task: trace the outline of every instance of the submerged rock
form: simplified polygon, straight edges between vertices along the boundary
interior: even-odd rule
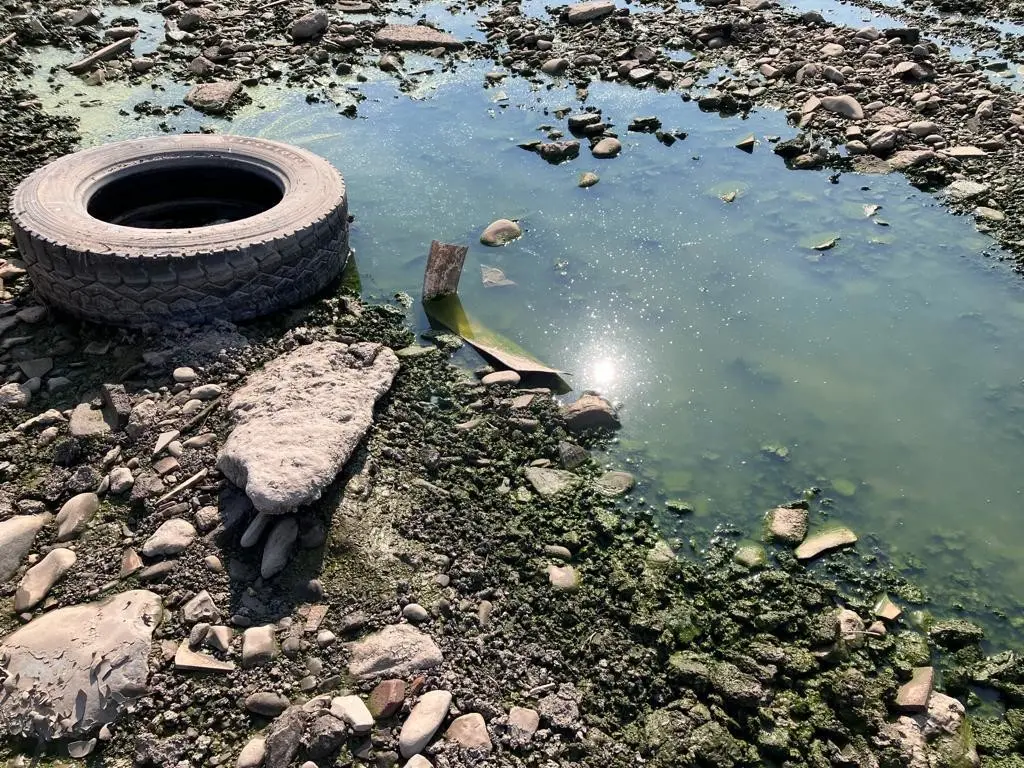
[[[594,482],[598,489],[603,493],[610,496],[617,496],[626,494],[633,489],[636,484],[635,478],[631,473],[622,471],[606,471]]]
[[[984,637],[984,630],[974,623],[961,619],[950,619],[938,622],[931,627],[928,632],[929,637],[938,645],[944,648],[954,650],[979,643]]]
[[[116,721],[133,700],[147,692],[148,663],[152,633],[163,611],[159,596],[143,589],[120,593],[109,600],[63,608],[44,614],[0,641],[0,658],[5,658],[7,696],[0,698],[0,723],[11,734],[31,734],[43,739],[84,736],[104,724]]]
[[[372,342],[347,345],[336,342],[319,342],[301,347],[271,362],[235,393],[228,406],[236,424],[220,452],[216,465],[231,482],[244,489],[259,513],[283,514],[316,500],[339,473],[373,421],[373,405],[390,388],[399,367],[399,360],[392,350]]]
[[[522,229],[519,224],[514,221],[507,219],[500,219],[493,222],[485,228],[481,235],[480,240],[482,244],[494,247],[504,245],[517,239],[522,236]]]
[[[604,398],[594,393],[586,393],[577,400],[562,409],[562,415],[565,420],[567,429],[572,432],[580,432],[592,429],[618,429],[621,425],[617,414],[611,403]]]

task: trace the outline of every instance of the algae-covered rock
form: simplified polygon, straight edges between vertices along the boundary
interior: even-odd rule
[[[926,638],[915,632],[905,631],[897,634],[895,638],[896,642],[896,659],[903,665],[910,667],[927,666],[931,658],[931,651]]]
[[[767,556],[763,546],[754,542],[743,542],[738,546],[734,555],[734,560],[738,563],[749,568],[756,568],[761,567],[767,564]]]
[[[954,650],[979,643],[984,638],[984,632],[982,628],[968,621],[961,619],[948,619],[935,623],[929,630],[929,637],[938,645],[944,648]]]

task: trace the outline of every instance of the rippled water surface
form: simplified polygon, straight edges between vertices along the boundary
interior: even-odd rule
[[[966,218],[953,217],[900,177],[787,171],[766,137],[793,135],[781,114],[764,110],[744,119],[705,114],[675,95],[594,83],[588,100],[620,129],[625,151],[615,160],[597,161],[585,150],[576,161],[553,167],[516,144],[546,135],[543,126],[565,127],[553,110],[577,105],[573,87],[536,88],[515,79],[484,89],[485,64],[463,64],[453,73],[439,73],[405,96],[388,75],[362,85],[357,119],[346,119],[329,103],[307,104],[302,92],[253,90],[254,103],[229,124],[192,113],[135,120],[104,108],[86,114],[83,124],[90,142],[154,132],[162,121],[173,131],[205,126],[292,141],[330,158],[345,174],[356,219],[352,236],[364,289],[372,297],[418,292],[430,240],[471,243],[460,295],[470,313],[556,367],[568,370],[575,389],[597,388],[622,404],[624,428],[606,460],[637,471],[648,502],[683,499],[697,511],[682,521],[664,514],[664,526],[679,534],[729,521],[756,538],[764,510],[814,485],[835,501],[829,516],[874,539],[900,563],[908,563],[941,598],[975,605],[972,593],[1013,613],[1024,596],[1024,526],[1020,525],[1024,428],[1024,292],[1019,279],[985,253],[992,243]],[[521,219],[526,235],[503,249],[487,249],[477,242],[481,229],[500,216]],[[690,134],[669,148],[649,134],[626,133],[631,118],[657,114],[665,127]],[[481,265],[500,267],[516,286],[487,289],[480,281]],[[172,87],[151,94],[154,103],[179,104],[184,88]],[[576,187],[582,171],[597,171],[602,181],[590,190]],[[751,132],[761,141],[749,156],[733,146]],[[438,66],[433,60],[409,56],[407,70]],[[79,97],[71,86],[59,98],[72,106]]]

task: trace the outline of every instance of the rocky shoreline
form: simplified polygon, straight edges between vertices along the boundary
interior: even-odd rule
[[[1015,655],[983,656],[980,629],[962,620],[919,622],[913,610],[921,596],[898,576],[841,547],[851,539],[803,538],[820,516],[813,499],[778,508],[766,523],[776,546],[740,546],[728,530],[693,559],[656,534],[652,509],[629,491],[629,476],[601,468],[587,453],[604,439],[579,427],[615,421],[599,398],[565,411],[544,390],[475,382],[453,367],[442,349],[413,346],[401,309],[324,299],[282,325],[224,328],[149,340],[143,362],[124,383],[123,427],[113,419],[117,394],[89,405],[115,423],[81,418],[84,409],[4,411],[4,521],[32,520],[32,532],[14,537],[2,527],[5,555],[22,544],[3,592],[27,602],[0,620],[7,685],[46,674],[26,663],[56,644],[68,665],[76,626],[112,620],[92,606],[111,596],[135,606],[99,636],[134,638],[98,655],[80,653],[85,707],[61,718],[60,698],[40,687],[0,701],[0,725],[23,738],[6,749],[33,751],[36,738],[52,738],[49,754],[92,755],[104,765],[428,765],[635,765],[640,758],[653,765],[1012,765],[1021,740],[1018,692],[1024,673]],[[215,456],[232,428],[228,397],[266,361],[323,345],[356,342],[398,349],[399,373],[340,479],[296,515],[296,538],[283,571],[265,579],[259,550],[241,544],[254,513],[249,499],[218,473]],[[981,683],[1010,710],[994,720],[981,707],[966,726],[964,704]],[[30,410],[67,403],[68,389],[43,390]],[[80,369],[79,387],[103,381],[104,373]],[[60,552],[74,553],[69,565],[46,566]],[[201,414],[183,407],[209,393]],[[95,673],[98,656],[107,659],[113,671]],[[813,569],[801,563],[831,548]],[[70,623],[61,611],[83,614]]]
[[[1017,259],[1022,255],[1016,231],[1024,221],[1019,201],[1024,115],[1020,94],[991,80],[982,60],[960,61],[928,38],[927,16],[902,13],[909,26],[885,29],[838,27],[816,12],[799,13],[767,0],[705,3],[697,9],[662,6],[617,7],[609,0],[582,4],[580,12],[551,7],[549,15],[531,16],[520,3],[481,5],[462,11],[476,14],[485,41],[464,40],[422,24],[384,24],[377,15],[386,8],[373,3],[350,2],[306,14],[299,3],[241,4],[228,10],[215,5],[160,2],[146,9],[158,12],[167,28],[154,52],[132,57],[131,42],[140,30],[134,17],[81,17],[69,8],[20,17],[10,48],[43,44],[77,45],[94,55],[68,63],[89,84],[160,82],[161,77],[194,84],[184,102],[209,113],[228,114],[247,100],[246,87],[281,82],[310,91],[316,100],[332,98],[327,83],[341,81],[347,94],[359,101],[360,71],[372,67],[395,77],[406,90],[433,72],[406,72],[402,53],[413,50],[437,58],[443,68],[466,58],[492,60],[499,66],[489,83],[513,74],[541,85],[572,84],[584,104],[590,82],[615,80],[631,87],[676,91],[708,111],[739,114],[760,105],[783,109],[801,132],[797,139],[769,145],[792,169],[832,168],[863,173],[903,172],[958,212],[974,216],[979,229],[990,233]],[[1016,38],[1004,41],[966,21],[941,26],[944,34],[959,30],[984,48],[1001,45],[1016,56]],[[601,158],[625,127],[602,120],[580,135]],[[553,161],[572,160],[573,152],[540,152]],[[693,57],[681,62],[672,52],[686,49]],[[709,82],[705,76],[723,66],[726,73]],[[345,114],[356,116],[358,104],[346,104]],[[559,127],[551,134],[554,143],[567,131]]]
[[[701,766],[1016,766],[1024,749],[1024,664],[1016,652],[987,648],[980,628],[960,618],[930,619],[921,595],[848,532],[823,541],[815,530],[824,517],[813,494],[770,511],[763,546],[726,529],[693,552],[658,535],[651,507],[626,473],[600,466],[604,434],[583,428],[615,425],[611,410],[595,398],[566,411],[546,390],[499,377],[477,382],[452,366],[445,347],[417,347],[401,306],[363,305],[352,295],[321,299],[271,321],[150,335],[84,326],[52,315],[34,302],[16,261],[3,264],[0,436],[0,679],[0,756],[13,767],[37,752],[48,762],[77,757],[108,766],[304,765]],[[190,80],[302,79],[327,69],[402,66],[391,48],[420,35],[438,57],[483,56],[540,83],[568,77],[580,92],[596,77],[676,89],[708,110],[742,111],[760,103],[782,104],[805,129],[807,138],[773,146],[794,167],[906,168],[930,185],[949,184],[946,198],[1009,240],[1022,212],[1015,199],[1020,112],[1018,98],[939,54],[911,29],[890,34],[840,29],[757,2],[690,13],[609,10],[599,2],[543,21],[526,17],[517,3],[491,7],[482,23],[490,42],[461,48],[433,31],[389,29],[376,49],[381,23],[337,23],[356,3],[308,18],[288,4],[235,8],[230,18],[199,3],[158,5],[175,26],[150,67],[123,55],[84,77],[141,78],[161,69]],[[349,368],[389,361],[377,408],[329,465],[344,468],[337,481],[289,498],[287,515],[261,520],[252,497],[229,481],[220,456],[259,371],[324,347],[341,351]],[[74,146],[72,127],[39,111],[17,87],[25,43],[54,37],[24,21],[6,50],[0,112],[10,162],[1,176],[4,194],[30,168]],[[610,147],[616,128],[582,108],[564,126],[581,142]],[[52,8],[91,50],[127,19],[74,27],[75,9]],[[297,65],[275,75],[259,45],[276,34]],[[697,82],[717,62],[738,66],[741,51],[747,68],[708,89]],[[698,54],[683,64],[666,58],[668,42]],[[837,158],[832,141],[868,148],[852,158]],[[272,414],[255,444],[276,440]]]

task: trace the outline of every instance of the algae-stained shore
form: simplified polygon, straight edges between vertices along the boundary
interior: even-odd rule
[[[1024,744],[1024,664],[1015,650],[985,645],[982,629],[946,608],[933,612],[921,591],[892,568],[864,531],[846,532],[819,495],[776,499],[763,531],[720,528],[713,539],[668,540],[654,522],[664,511],[618,467],[608,468],[607,433],[589,433],[533,382],[484,384],[450,365],[456,338],[435,335],[436,346],[418,347],[403,303],[362,304],[351,287],[265,322],[145,335],[79,325],[34,304],[29,280],[13,260],[2,268],[3,399],[0,415],[0,573],[5,601],[0,619],[0,755],[14,765],[84,760],[93,765],[635,766],[910,766],[1019,765]],[[515,75],[545,85],[568,73],[582,96],[591,77],[678,90],[726,112],[769,101],[785,103],[809,132],[780,151],[797,167],[846,163],[822,137],[842,138],[848,151],[887,161],[914,159],[926,181],[968,192],[956,203],[1013,240],[1018,102],[903,29],[892,35],[836,28],[759,3],[643,14],[598,4],[533,19],[516,3],[490,7],[466,52],[428,28],[386,32],[382,40],[429,39],[440,67],[457,66],[459,56],[494,58]],[[374,70],[417,84],[395,53],[372,48],[384,22],[360,20],[373,4],[345,3],[316,13],[296,4],[228,8],[191,4],[89,9],[31,6],[12,14],[16,38],[3,38],[4,195],[31,167],[74,146],[69,122],[47,115],[21,86],[27,53],[50,42],[65,46],[68,61],[144,21],[146,52],[94,68],[84,79],[98,89],[144,78],[278,80],[303,88],[311,78]],[[235,425],[228,404],[266,365],[324,345],[340,350],[353,370],[397,354],[398,373],[339,479],[295,515],[264,517],[218,470],[218,454]],[[755,84],[736,76],[693,91],[702,72],[734,54],[762,55]],[[616,131],[591,113],[576,121],[582,152]],[[670,62],[665,49],[672,38],[693,51],[693,62]],[[572,153],[553,133],[541,154],[559,160]],[[648,121],[636,126],[666,143],[683,140]],[[155,11],[172,24],[151,47]],[[599,424],[614,426],[604,404],[592,402]],[[868,118],[842,114],[876,98]]]
[[[792,544],[820,514],[814,502],[799,501],[773,512],[769,526],[779,545],[740,546],[728,530],[698,554],[658,536],[646,505],[610,497],[604,471],[584,452],[596,438],[578,439],[546,392],[479,384],[452,367],[442,350],[415,346],[396,307],[322,301],[287,332],[278,323],[246,328],[249,344],[229,329],[184,334],[150,349],[147,366],[136,371],[127,431],[71,435],[58,411],[15,430],[15,413],[6,411],[7,520],[37,519],[36,530],[4,546],[42,554],[72,519],[80,522],[64,544],[79,553],[74,566],[46,591],[33,621],[4,640],[7,697],[0,704],[10,754],[35,751],[37,737],[54,737],[44,755],[86,754],[98,765],[231,765],[290,765],[400,764],[421,748],[433,765],[848,765],[1013,765],[1019,741],[1021,666],[1012,652],[985,658],[977,626],[956,619],[916,625],[919,592],[864,553],[834,551],[809,569],[794,559]],[[219,477],[213,461],[230,423],[222,407],[196,423],[180,407],[202,387],[228,397],[248,369],[316,343],[359,339],[399,348],[402,366],[367,438],[337,483],[297,517],[297,552],[280,576],[260,579],[260,552],[238,545],[250,509],[245,497]],[[131,601],[151,620],[104,619],[132,641],[83,658],[80,703],[62,713],[51,700],[64,690],[28,692],[19,682],[35,674],[45,686],[48,670],[33,669],[25,653],[77,649],[83,638],[58,620],[31,634],[36,623],[112,596]],[[72,491],[84,494],[109,469],[111,484],[101,504],[48,519]],[[115,466],[137,467],[132,488],[114,487]],[[172,485],[205,470],[201,483],[164,500]],[[452,695],[430,720],[431,691]],[[173,426],[181,433],[156,455],[152,449]],[[967,720],[962,702],[980,706],[979,691],[987,701]],[[6,612],[2,629],[15,630],[18,617]],[[426,719],[417,742],[408,725]],[[178,466],[157,476],[168,457]]]

